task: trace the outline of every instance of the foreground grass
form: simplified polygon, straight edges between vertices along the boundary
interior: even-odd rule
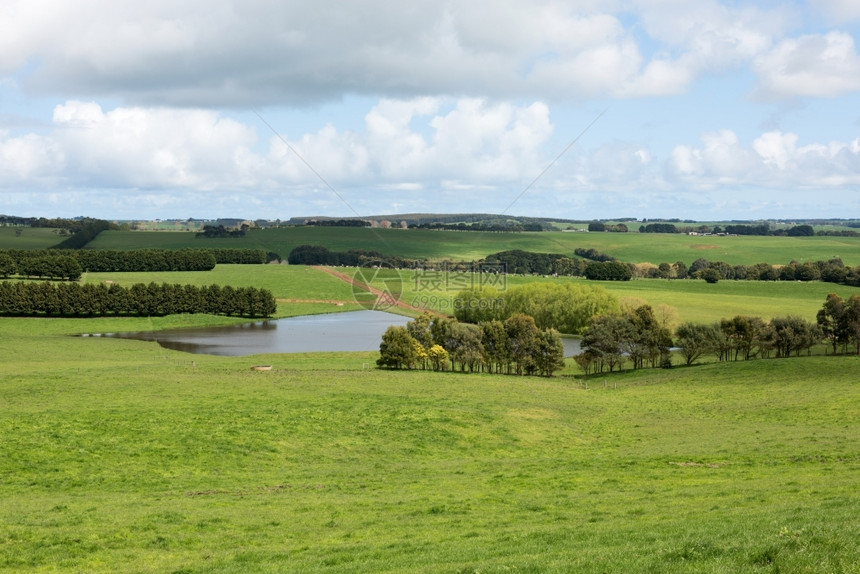
[[[860,566],[857,473],[860,468],[858,357],[817,357],[632,373],[591,379],[587,391],[579,380],[362,370],[375,354],[278,355],[236,358],[188,356],[142,342],[60,336],[69,327],[31,326],[21,320],[0,319],[0,434],[0,570],[12,572],[508,572],[856,572]],[[250,365],[273,363],[273,372],[251,372]]]

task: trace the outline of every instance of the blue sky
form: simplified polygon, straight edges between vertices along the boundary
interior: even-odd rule
[[[712,219],[860,217],[860,2],[853,0],[762,1],[613,0],[391,1],[342,2],[190,0],[131,2],[120,0],[7,0],[0,8],[0,213],[30,216],[91,216],[112,219],[237,217],[279,219],[310,215],[348,216],[416,212],[481,212],[583,219],[614,217]]]

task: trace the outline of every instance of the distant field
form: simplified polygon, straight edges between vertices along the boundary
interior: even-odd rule
[[[190,232],[104,232],[89,246],[93,248],[116,249],[203,247],[229,247],[258,248],[278,253],[285,258],[293,248],[303,244],[323,245],[333,250],[363,249],[412,258],[464,260],[474,260],[502,250],[515,249],[572,255],[576,247],[593,248],[628,262],[649,262],[654,263],[683,261],[688,265],[700,257],[715,261],[747,265],[763,262],[782,265],[793,261],[825,260],[840,256],[846,265],[860,265],[860,238],[818,237],[697,237],[675,234],[544,232],[519,233],[465,232],[391,229],[294,227],[250,231],[244,239],[198,239]]]
[[[860,289],[826,283],[723,281],[713,284],[698,280],[635,280],[627,282],[592,282],[581,279],[508,276],[505,286],[510,287],[531,282],[580,282],[586,285],[599,285],[620,298],[633,297],[641,299],[655,307],[663,303],[676,308],[681,321],[709,322],[737,315],[753,315],[769,319],[775,316],[798,315],[813,322],[828,293],[835,292],[844,298],[860,293]],[[149,281],[199,285],[219,284],[239,287],[252,286],[269,289],[277,299],[354,301],[352,288],[348,284],[311,267],[282,265],[247,266],[243,265],[219,265],[210,272],[121,273],[88,273],[84,279],[88,282],[112,281],[124,286]],[[453,282],[445,289],[444,273],[433,276],[441,278],[440,289],[431,288],[426,272],[402,270],[400,274],[402,290],[401,300],[414,305],[452,314],[451,299],[463,286],[460,281]],[[282,305],[278,313],[294,315],[299,311]],[[350,276],[358,273],[356,268],[338,269]],[[385,282],[377,280],[373,285],[384,290]],[[373,276],[365,270],[360,273],[361,278]],[[354,307],[339,307],[333,311],[349,310]]]
[[[44,249],[56,245],[69,236],[58,235],[57,230],[46,228],[38,228],[4,227],[0,226],[0,249]]]
[[[162,349],[154,343],[58,335],[71,330],[97,331],[121,320],[0,320],[0,461],[0,571],[10,572],[129,572],[246,573],[295,572],[667,572],[671,573],[856,572],[860,563],[857,476],[860,466],[858,357],[819,357],[632,372],[590,379],[587,391],[581,380],[364,370],[374,353],[269,355],[241,358],[194,356]],[[250,365],[273,364],[271,372],[251,372]]]
[[[194,272],[151,272],[129,273],[87,273],[83,279],[87,282],[98,282],[111,281],[127,287],[136,283],[175,283],[201,286],[215,283],[237,287],[254,287],[269,289],[277,299],[352,300],[352,291],[349,285],[333,277],[307,266],[269,265],[230,265],[220,264],[210,271]]]
[[[573,282],[591,286],[601,286],[620,299],[630,297],[641,299],[655,308],[662,303],[671,306],[678,311],[680,321],[711,322],[737,315],[759,316],[768,319],[778,316],[797,315],[814,322],[817,311],[822,307],[828,293],[837,293],[846,298],[853,294],[860,294],[860,289],[827,283],[724,281],[712,285],[700,280],[636,280],[624,282],[605,281],[589,281],[582,279],[508,276],[505,283],[497,286],[507,288],[534,282],[562,283]],[[452,298],[462,287],[464,275],[450,274],[458,280],[451,288],[445,289],[445,272],[437,275],[432,272],[402,271],[403,300],[408,303],[452,314]],[[438,277],[442,280],[431,284],[427,277]],[[383,284],[380,280],[375,286],[382,288]],[[467,282],[472,275],[465,274]]]

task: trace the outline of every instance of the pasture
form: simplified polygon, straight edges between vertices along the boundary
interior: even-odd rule
[[[632,298],[646,302],[656,309],[660,304],[676,308],[679,321],[708,323],[740,315],[759,316],[767,320],[777,316],[796,315],[815,322],[816,313],[822,306],[828,293],[837,293],[846,298],[859,292],[858,288],[819,282],[790,282],[722,281],[712,285],[700,280],[677,280],[643,279],[628,281],[589,281],[579,278],[560,278],[521,276],[510,275],[501,283],[493,279],[495,287],[505,289],[533,282],[561,283],[570,282],[602,287],[619,299]],[[452,298],[464,286],[478,286],[481,279],[468,273],[443,272],[401,271],[402,300],[413,305],[453,315]],[[380,279],[374,285],[382,289],[384,283]]]
[[[622,373],[583,381],[566,376],[549,379],[366,370],[375,353],[278,355],[237,358],[190,356],[143,342],[66,336],[61,333],[103,329],[116,319],[0,319],[0,434],[0,570],[11,572],[244,572],[794,572],[856,572],[860,564],[857,475],[860,465],[858,357],[814,357]],[[271,372],[252,372],[250,365],[273,363]]]
[[[0,249],[46,249],[59,243],[68,237],[59,235],[58,230],[46,228],[15,227],[11,227],[0,226]]]
[[[553,379],[474,374],[381,371],[372,368],[379,353],[322,353],[228,357],[182,354],[148,342],[71,335],[241,322],[241,318],[186,316],[76,319],[0,317],[0,572],[266,573],[271,572],[658,572],[679,573],[860,572],[860,497],[856,489],[860,460],[858,357],[809,357],[633,371],[582,378],[573,362]],[[560,252],[544,242],[604,241],[564,245],[590,247],[633,261],[695,260],[670,254],[691,248],[687,236],[551,233],[494,234],[424,231],[295,228],[253,231],[246,239],[205,240],[205,246],[284,248],[326,237],[331,249],[366,248],[408,256],[467,259],[510,248]],[[826,283],[636,280],[597,283],[616,295],[676,307],[681,321],[708,322],[741,314],[771,317],[795,314],[812,321],[829,291],[847,297],[858,290]],[[186,273],[86,273],[83,282],[217,284],[267,288],[279,299],[278,316],[356,309],[351,286],[319,270],[302,266],[217,265],[213,271]],[[826,238],[713,238],[750,246],[711,260],[748,263],[840,257],[856,266],[860,244],[849,238],[844,255]],[[94,248],[182,247],[196,241],[190,233],[103,232]],[[460,282],[432,291],[411,271],[401,271],[402,299],[447,311]],[[532,282],[584,280],[510,276],[506,287]],[[751,239],[790,241],[764,257],[768,241],[744,243]],[[252,372],[257,364],[272,364],[271,372]]]
[[[321,227],[288,227],[284,228],[250,230],[245,238],[202,239],[189,232],[106,231],[102,233],[87,247],[101,249],[129,249],[152,248],[173,249],[189,247],[228,247],[257,248],[278,253],[284,258],[296,247],[303,244],[322,245],[336,252],[354,249],[373,250],[384,254],[419,259],[469,261],[480,259],[492,253],[511,249],[572,255],[575,248],[592,248],[627,262],[673,263],[680,260],[689,265],[698,258],[747,265],[764,262],[783,266],[794,260],[800,262],[822,260],[840,257],[846,265],[860,266],[860,237],[698,237],[675,234],[541,232],[512,233]]]
[[[595,282],[582,279],[516,276],[508,276],[504,285],[507,288],[531,282],[580,282],[587,285],[599,285],[620,299],[631,297],[645,301],[656,308],[663,303],[677,309],[680,321],[711,322],[737,315],[751,315],[769,319],[776,316],[797,315],[813,322],[828,293],[835,292],[846,298],[858,292],[857,288],[819,282],[782,282],[720,281],[713,285],[700,280],[675,280],[643,279],[626,282]],[[269,289],[279,301],[279,316],[350,310],[357,308],[351,287],[346,283],[312,267],[281,265],[218,265],[214,270],[202,272],[89,273],[82,279],[86,282],[112,281],[124,286],[145,282],[191,284],[201,286],[215,283],[240,287],[256,287]],[[399,281],[402,287],[401,300],[409,304],[453,315],[452,298],[464,285],[462,275],[446,283],[446,272],[428,272],[401,270]],[[381,274],[372,285],[381,289],[387,287]],[[353,268],[336,269],[352,277],[358,270]],[[362,271],[361,277],[372,277],[373,273]],[[473,278],[467,273],[465,282]]]

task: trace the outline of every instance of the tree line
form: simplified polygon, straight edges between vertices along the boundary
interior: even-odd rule
[[[118,285],[43,282],[35,283],[2,281],[0,285],[0,315],[11,316],[55,316],[78,317],[117,315],[144,316],[163,316],[173,314],[190,314],[203,313],[217,315],[252,317],[268,317],[276,312],[276,300],[270,291],[253,287],[238,287],[213,285],[199,287],[192,285],[139,283],[127,288]]]
[[[494,253],[474,262],[431,261],[390,256],[374,251],[355,250],[331,251],[323,246],[301,245],[291,251],[288,260],[289,264],[348,266],[364,267],[378,264],[382,261],[394,268],[427,269],[477,270],[491,268],[507,274],[584,277],[589,280],[612,281],[627,281],[633,278],[700,279],[713,283],[723,280],[798,281],[821,281],[860,287],[860,266],[854,267],[846,266],[840,258],[802,263],[795,261],[783,266],[760,263],[747,266],[699,258],[689,265],[682,261],[673,263],[665,262],[655,265],[648,263],[635,264],[618,261],[611,256],[592,249],[577,248],[574,253],[584,258],[573,257],[562,254],[532,252],[516,249]]]
[[[834,354],[840,349],[845,353],[850,350],[860,355],[860,296],[853,295],[845,301],[838,294],[829,294],[814,323],[797,316],[776,317],[767,322],[760,317],[738,316],[710,324],[686,322],[678,326],[673,334],[666,322],[658,319],[649,305],[644,305],[618,313],[596,315],[589,320],[581,341],[582,352],[574,358],[586,374],[617,371],[629,362],[633,368],[671,366],[671,352],[676,348],[688,366],[711,353],[718,361],[736,361],[760,358],[800,356],[804,352],[810,353],[812,348],[825,341]]]
[[[795,225],[785,229],[773,229],[768,222],[762,222],[750,224],[727,224],[722,227],[718,225],[712,227],[707,225],[687,226],[679,227],[673,223],[660,222],[644,224],[639,227],[639,233],[688,233],[693,232],[697,233],[752,236],[784,236],[803,237],[817,235],[812,225],[805,224]]]
[[[854,267],[846,266],[840,258],[803,262],[792,261],[788,265],[776,266],[766,263],[759,263],[748,266],[742,265],[733,265],[719,261],[710,261],[700,257],[688,267],[680,261],[673,266],[669,264],[661,264],[658,268],[650,270],[644,276],[650,278],[700,278],[714,282],[722,280],[789,281],[819,281],[856,286],[860,286],[860,266]]]
[[[460,371],[549,376],[564,366],[564,349],[559,332],[554,329],[539,329],[532,317],[521,313],[513,315],[504,321],[490,320],[475,325],[439,317],[432,317],[426,312],[403,327],[390,326],[382,336],[377,366],[393,369],[431,369],[435,371],[456,370]]]
[[[203,249],[187,248],[177,250],[149,249],[125,251],[115,250],[28,250],[14,249],[0,250],[0,276],[7,278],[14,275],[39,278],[78,280],[84,271],[99,272],[193,271],[209,271],[217,264],[262,264],[267,262],[267,253],[259,249]]]

